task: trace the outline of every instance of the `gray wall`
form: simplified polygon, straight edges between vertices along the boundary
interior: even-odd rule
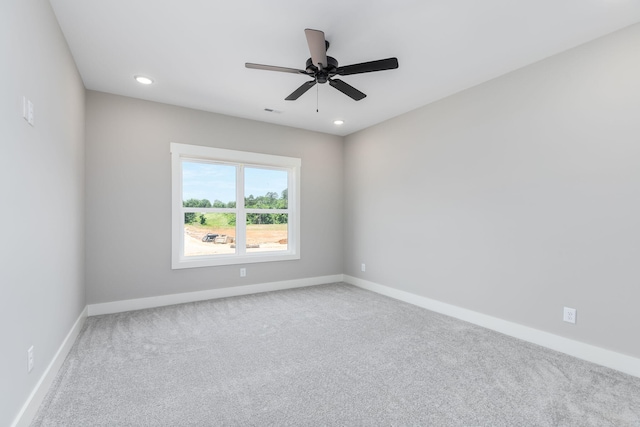
[[[344,273],[638,357],[640,351],[635,314],[640,273],[640,143],[640,26],[634,26],[345,138],[337,137],[85,90],[48,3],[37,0],[7,0],[0,2],[0,134],[3,151],[0,161],[1,220],[0,271],[0,425],[10,425],[86,304]],[[170,269],[170,168],[169,145],[172,141],[302,158],[302,260],[249,265],[247,278],[239,278],[238,266],[175,270]],[[23,95],[36,104],[36,127],[29,127],[21,117]],[[560,322],[564,305],[578,308],[578,325]],[[36,369],[27,375],[26,349],[35,345]],[[359,271],[361,262],[368,264],[366,274]]]
[[[640,358],[637,307],[640,296],[640,39],[640,25],[636,25],[345,138],[345,273],[354,276]],[[561,322],[563,305],[578,309],[577,325]],[[365,273],[359,272],[362,261],[368,266]]]
[[[35,0],[3,0],[0,4],[0,136],[2,152],[0,156],[0,195],[2,202],[0,213],[0,335],[0,425],[6,426],[11,424],[85,306],[83,277],[84,147],[84,88],[54,15],[47,1]],[[30,98],[35,106],[35,128],[22,119],[22,96]],[[35,351],[35,365],[32,373],[27,373],[27,348],[32,345]]]
[[[87,300],[89,304],[252,284],[337,274],[343,273],[342,229],[343,197],[343,141],[339,137],[102,93],[88,91],[86,117],[86,266]],[[247,278],[239,277],[239,266],[232,266],[171,270],[171,172],[169,142],[176,142],[302,158],[301,179],[301,229],[302,243],[300,260],[253,264],[247,266]]]

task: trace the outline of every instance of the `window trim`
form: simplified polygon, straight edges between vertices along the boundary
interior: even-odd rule
[[[172,269],[178,269],[267,262],[295,260],[300,259],[300,179],[301,159],[297,158],[249,152],[170,142],[172,178],[172,217],[171,221],[172,239],[171,245],[172,259]],[[184,245],[184,218],[182,190],[182,168],[181,163],[183,159],[199,160],[233,164],[234,166],[282,169],[288,170],[288,210],[269,210],[269,213],[288,213],[288,234],[287,251],[282,251],[221,255],[212,255],[185,257],[183,253]],[[244,207],[244,176],[241,172],[242,168],[236,168],[236,205],[239,209],[236,220],[236,224],[245,224],[245,214],[252,210]],[[236,241],[246,238],[246,227],[236,226]],[[228,211],[229,208],[196,208],[202,211]]]

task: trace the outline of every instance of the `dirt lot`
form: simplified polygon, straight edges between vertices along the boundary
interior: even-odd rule
[[[205,228],[192,225],[185,225],[185,256],[211,255],[218,254],[231,254],[235,253],[235,243],[217,244],[213,242],[202,242],[203,236],[208,233],[231,236],[235,239],[235,228],[226,229],[218,228]],[[287,230],[286,225],[279,225],[266,224],[262,225],[251,225],[247,226],[247,253],[259,252],[287,250]]]

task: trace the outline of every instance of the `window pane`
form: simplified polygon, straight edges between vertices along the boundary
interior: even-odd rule
[[[184,234],[184,256],[195,256],[225,254],[234,254],[236,251],[235,247],[236,225],[236,215],[231,213],[185,213]]]
[[[274,251],[284,251],[288,250],[288,214],[247,214],[246,239],[247,253],[265,252]],[[250,220],[256,222],[250,222],[249,216],[253,216]]]
[[[236,167],[231,165],[206,163],[184,160],[182,162],[182,173],[183,179],[182,183],[183,207],[235,207],[236,191]]]
[[[288,206],[288,171],[254,168],[247,167],[245,170],[245,207],[249,208],[264,209],[286,209]]]

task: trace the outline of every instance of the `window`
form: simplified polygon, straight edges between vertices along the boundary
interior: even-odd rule
[[[182,144],[171,143],[172,169],[172,269],[300,259],[299,186],[301,159],[294,158]]]

